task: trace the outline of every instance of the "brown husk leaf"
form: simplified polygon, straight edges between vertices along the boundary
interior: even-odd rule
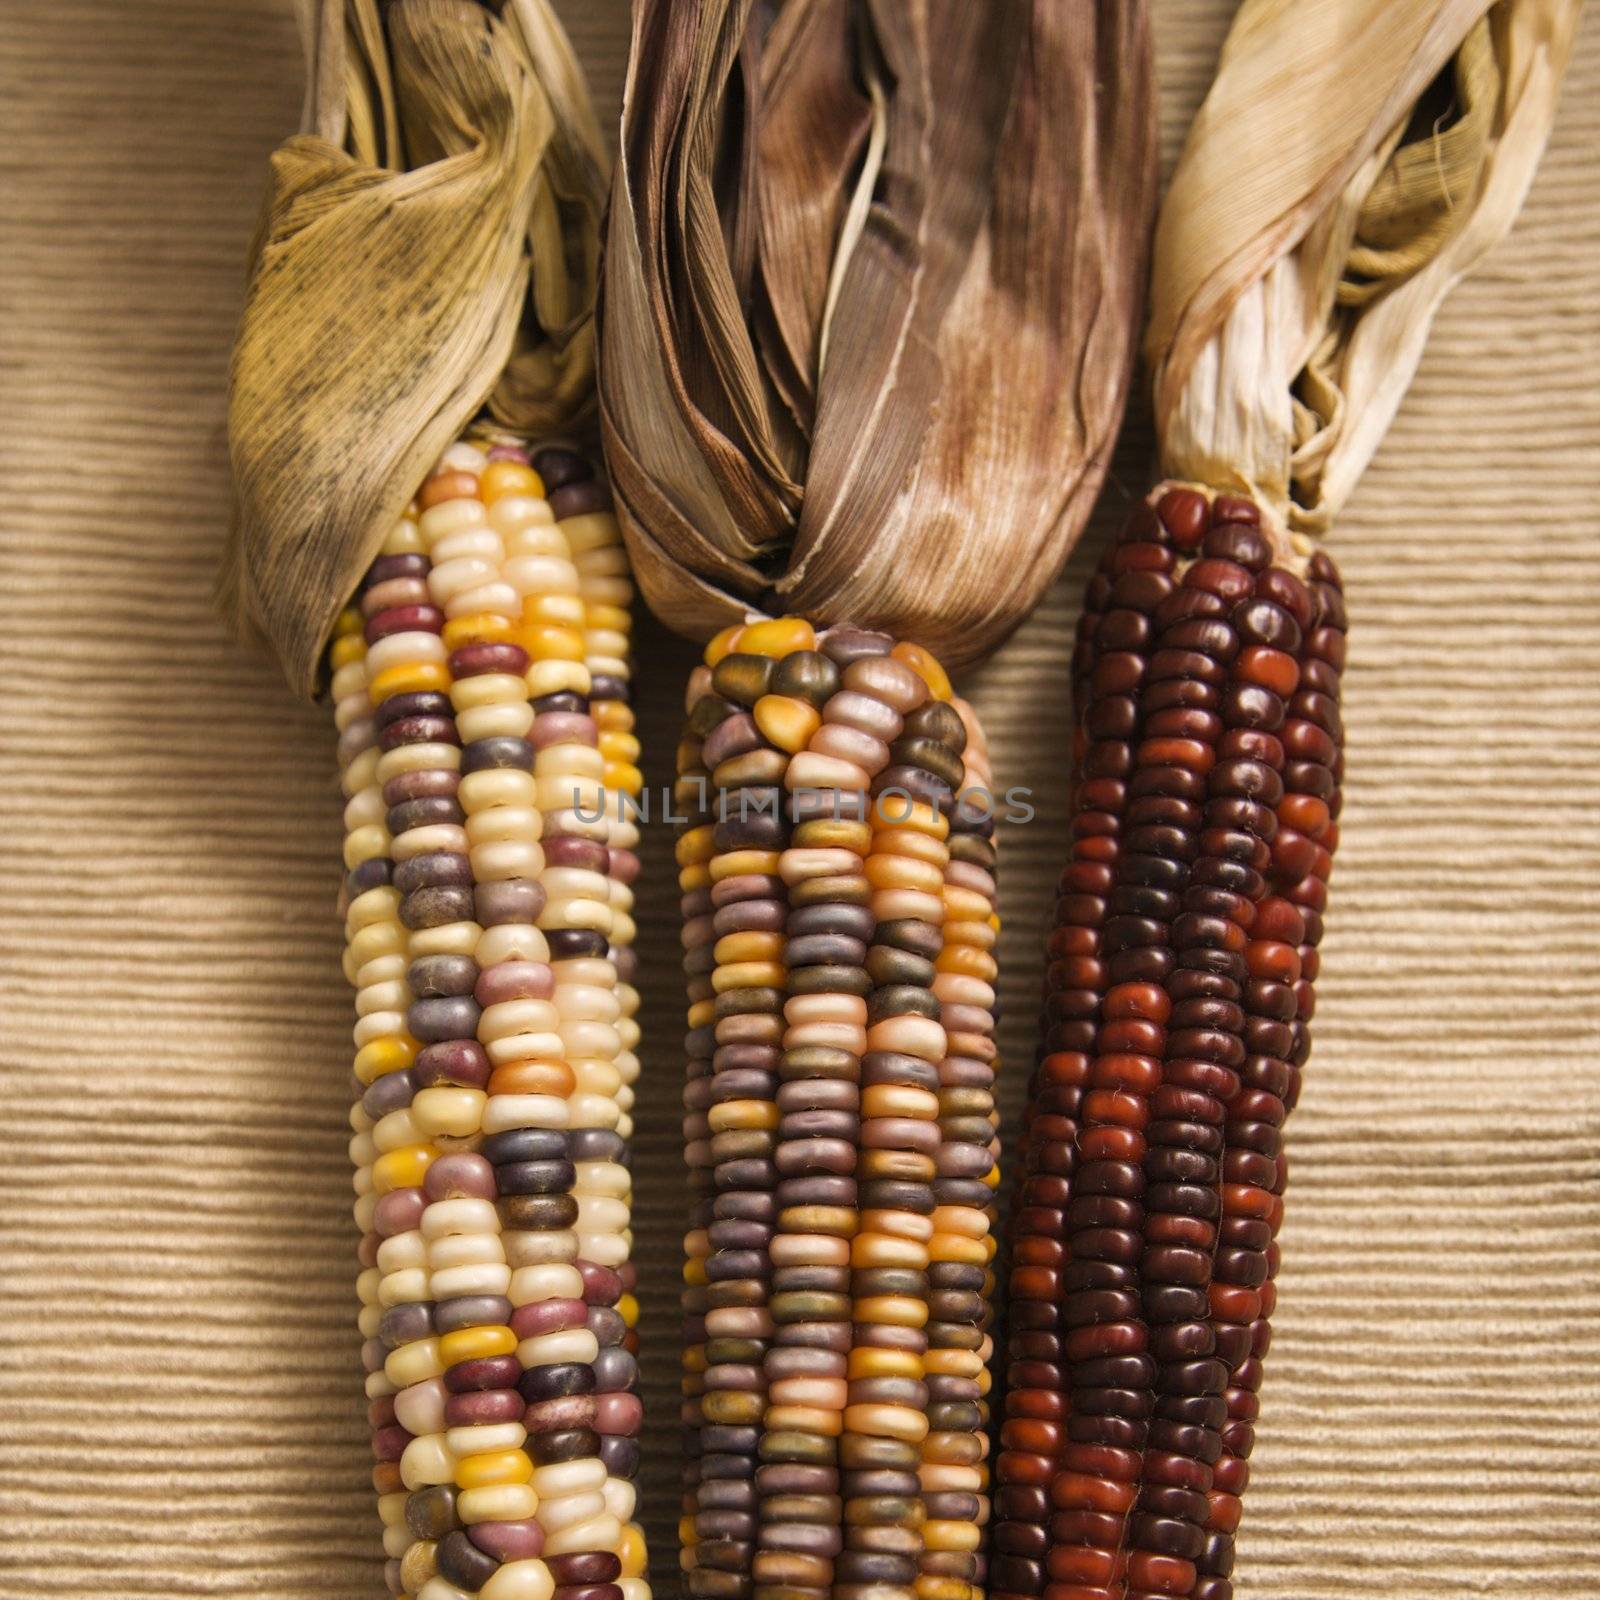
[[[925,642],[956,665],[979,658],[1018,625],[1059,569],[1097,493],[1125,399],[1156,179],[1150,53],[1144,5],[1066,5],[1044,0],[791,0],[777,8],[750,0],[639,0],[604,266],[600,387],[606,456],[635,570],[648,601],[673,627],[702,638],[758,608],[885,627]]]
[[[232,367],[228,420],[237,513],[220,587],[222,606],[240,625],[262,633],[297,691],[312,692],[331,622],[435,459],[480,410],[515,431],[536,435],[580,427],[594,414],[593,307],[608,164],[578,64],[546,0],[511,0],[500,15],[464,0],[315,0],[307,7],[308,89],[304,129],[276,151]]]

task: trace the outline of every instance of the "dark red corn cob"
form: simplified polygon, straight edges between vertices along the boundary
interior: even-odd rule
[[[1043,1044],[1034,1080],[1012,1228],[1007,1391],[996,1469],[992,1594],[1053,1600],[1226,1599],[1271,1311],[1284,1178],[1281,1131],[1305,1061],[1326,883],[1336,837],[1341,772],[1338,691],[1346,620],[1336,570],[1320,553],[1303,564],[1273,543],[1251,501],[1167,487],[1134,513],[1089,586],[1075,657],[1075,818],[1047,966]]]

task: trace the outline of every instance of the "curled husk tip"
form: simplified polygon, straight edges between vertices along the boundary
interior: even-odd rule
[[[315,0],[307,9],[308,89],[303,129],[275,152],[231,368],[228,427],[237,508],[219,585],[219,603],[236,625],[263,638],[296,691],[315,690],[322,650],[336,615],[433,462],[478,414],[525,437],[583,429],[594,421],[594,304],[608,163],[577,61],[546,0],[511,0],[497,11],[463,0]]]

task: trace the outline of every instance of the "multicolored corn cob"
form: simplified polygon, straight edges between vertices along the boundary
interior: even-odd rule
[[[997,1465],[994,1591],[1008,1600],[1230,1599],[1232,1556],[1270,1327],[1286,1166],[1280,1136],[1306,1064],[1327,882],[1339,828],[1345,611],[1337,573],[1324,554],[1288,563],[1249,500],[1165,485],[1135,512],[1090,585],[1074,665],[1076,721],[1074,838],[1050,942],[1043,1048],[1036,1070],[1012,1231],[1006,1404]]]
[[[421,1600],[649,1600],[632,1484],[639,1458],[628,1154],[637,1034],[630,950],[637,830],[618,796],[640,790],[627,693],[627,578],[608,494],[579,453],[551,447],[535,455],[486,437],[451,447],[393,531],[329,649],[346,805],[346,972],[357,992],[354,1135],[365,1366],[390,1593]]]
[[[976,723],[931,655],[885,635],[785,618],[752,622],[717,636],[690,682],[676,798],[687,823],[678,843],[689,995],[685,1143],[696,1207],[686,1242],[684,1420],[688,1441],[680,1554],[690,1594],[727,1600],[975,1600],[985,1579],[978,1545],[987,1512],[986,1382],[996,1150],[993,946],[997,923],[988,763]]]

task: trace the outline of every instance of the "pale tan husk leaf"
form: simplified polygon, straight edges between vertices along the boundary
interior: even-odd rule
[[[609,180],[608,161],[577,62],[546,0],[510,0],[498,14],[468,0],[306,0],[302,7],[309,73],[303,130],[276,151],[230,375],[229,437],[237,510],[219,593],[227,613],[264,636],[296,690],[312,692],[331,622],[434,460],[476,414],[530,436],[582,427],[594,414],[594,305],[600,217]]]
[[[1191,129],[1157,225],[1146,355],[1153,380],[1162,469],[1168,477],[1251,493],[1298,543],[1327,529],[1377,448],[1415,372],[1435,310],[1452,287],[1510,229],[1546,143],[1578,22],[1578,0],[1245,0],[1226,43],[1213,89]]]
[[[630,552],[645,596],[669,624],[700,637],[757,609],[884,626],[923,641],[957,664],[981,657],[1024,617],[1060,567],[1098,489],[1125,396],[1142,293],[1155,178],[1149,42],[1143,4],[1071,5],[1039,0],[790,0],[779,8],[746,0],[640,0],[636,12],[603,284],[600,385],[606,455]]]

